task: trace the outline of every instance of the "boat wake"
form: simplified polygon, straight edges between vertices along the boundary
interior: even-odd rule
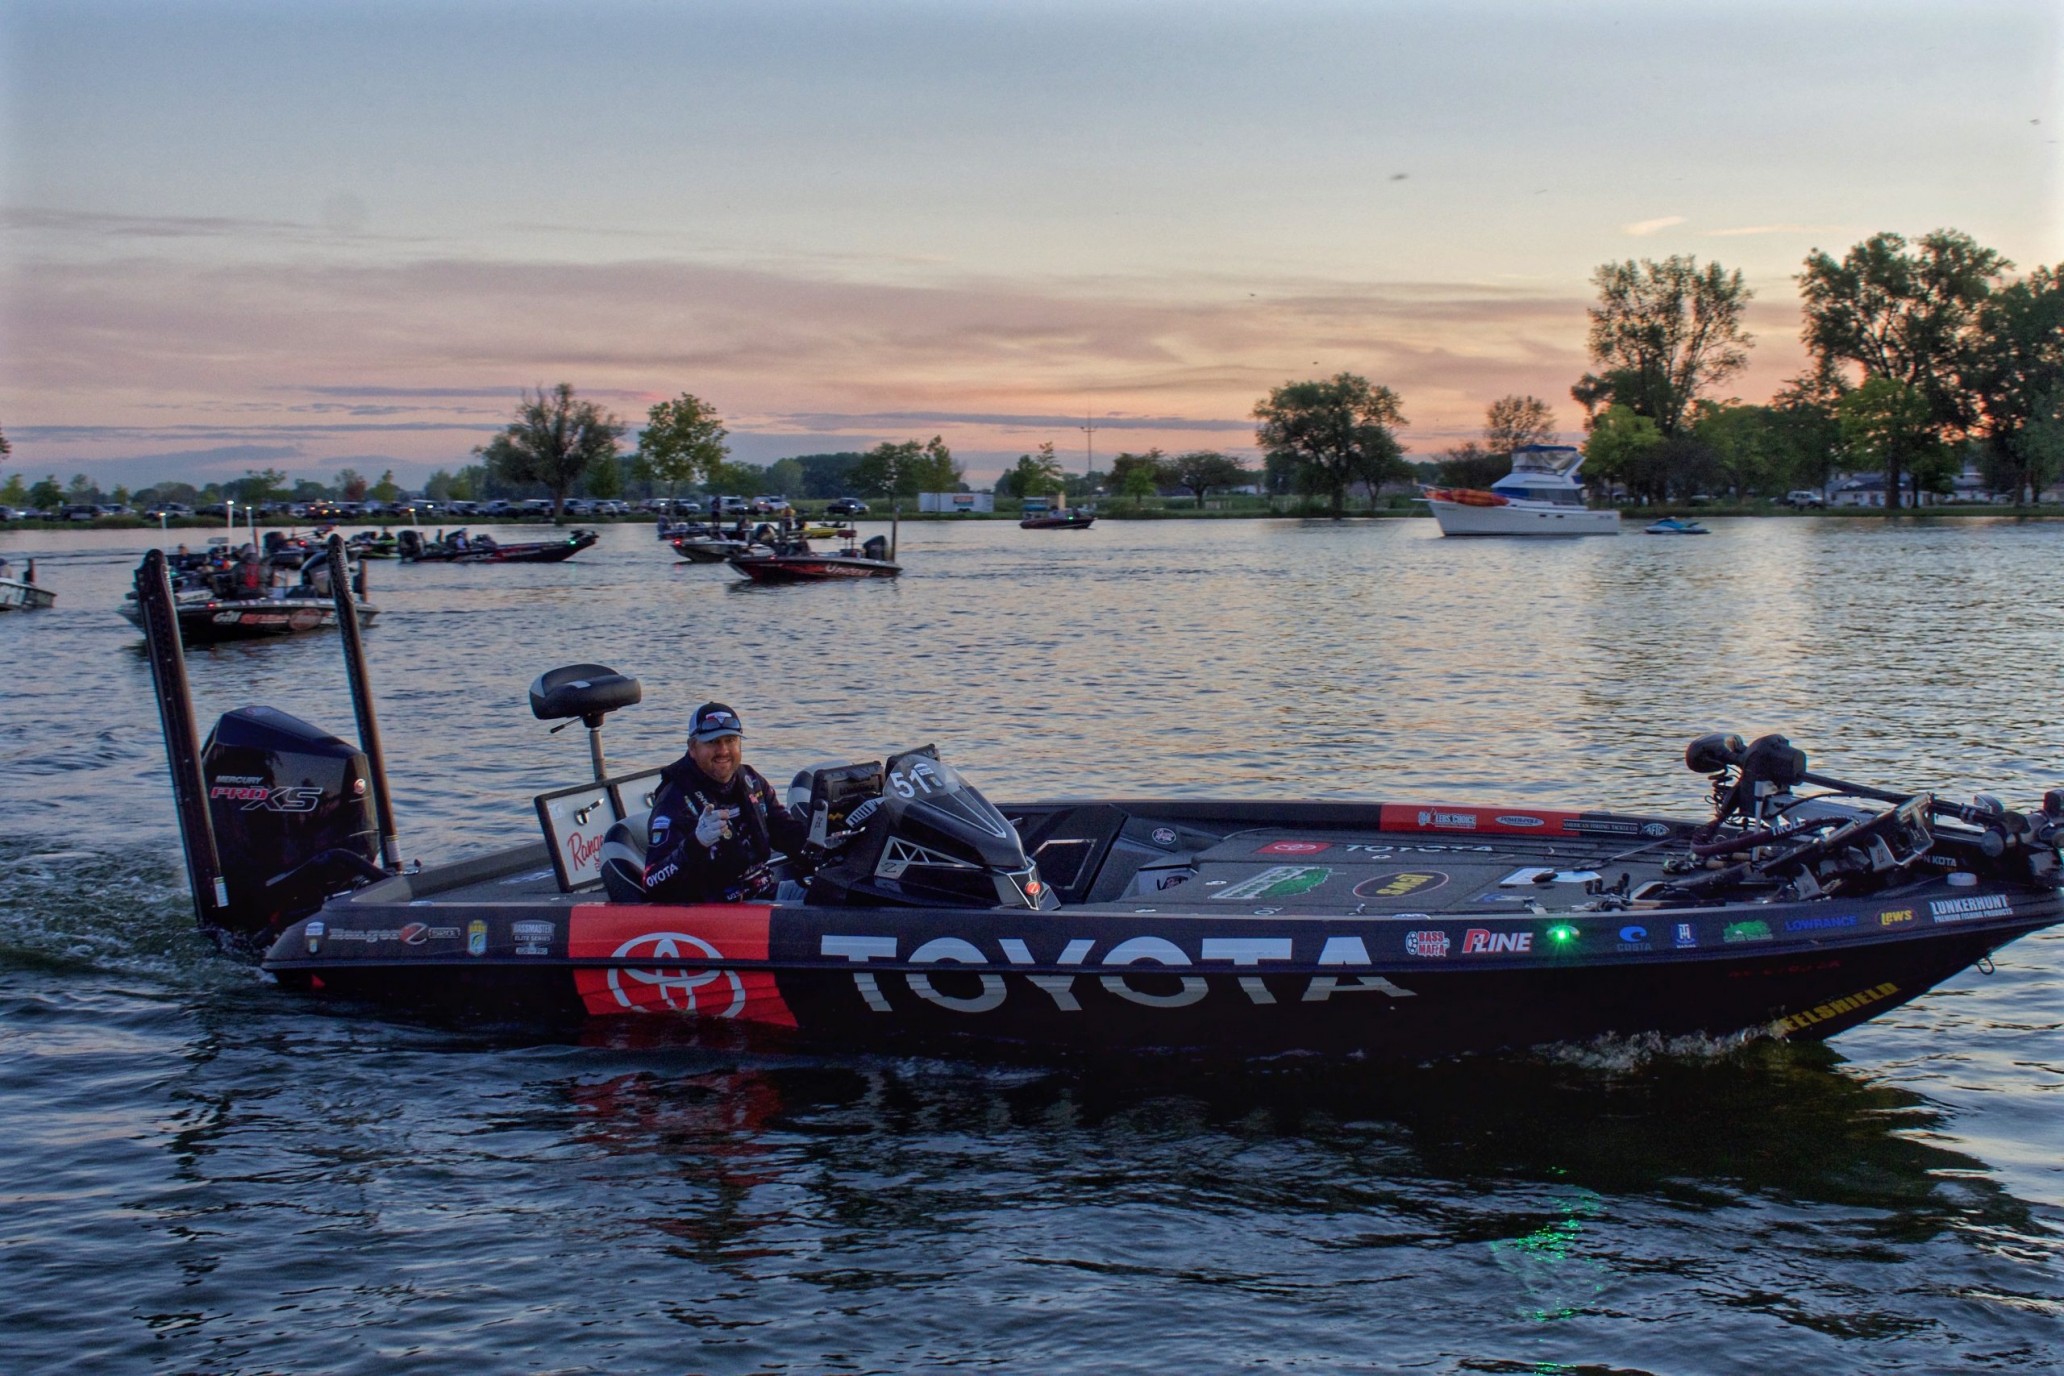
[[[242,988],[258,978],[248,967],[220,959],[215,947],[193,924],[188,893],[175,858],[154,845],[119,851],[82,848],[51,838],[14,838],[0,841],[0,968],[116,974],[186,989]]]

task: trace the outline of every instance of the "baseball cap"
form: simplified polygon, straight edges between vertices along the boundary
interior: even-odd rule
[[[726,705],[718,702],[709,702],[696,709],[691,719],[689,738],[694,741],[709,741],[728,736],[743,736],[742,724],[736,713]]]

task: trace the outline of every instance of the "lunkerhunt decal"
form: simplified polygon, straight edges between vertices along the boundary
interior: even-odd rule
[[[771,970],[729,968],[724,961],[759,961],[767,959],[770,909],[758,904],[682,905],[577,905],[572,909],[568,942],[569,958],[610,960],[608,967],[575,970],[576,990],[592,1015],[650,1012],[733,1018],[791,1027],[797,1022],[781,997]]]
[[[2011,914],[2013,908],[2008,898],[2000,893],[1931,901],[1928,906],[1931,918],[1937,923],[1962,921],[1985,917]]]

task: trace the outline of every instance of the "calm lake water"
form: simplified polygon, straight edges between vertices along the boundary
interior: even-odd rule
[[[0,620],[0,1367],[27,1372],[898,1372],[974,1366],[1011,1371],[1588,1372],[2064,1370],[2064,932],[2027,939],[1928,996],[1824,1047],[1596,1046],[1416,1067],[1131,1063],[1000,1067],[968,1061],[732,1054],[618,1025],[571,1044],[507,1029],[440,1027],[300,1001],[193,936],[141,637],[114,613],[146,540],[142,532],[0,534],[10,557],[34,554],[57,608]],[[780,590],[674,562],[647,527],[616,527],[570,564],[502,568],[374,565],[368,644],[406,854],[436,860],[531,834],[529,795],[586,777],[584,741],[531,719],[525,689],[542,669],[592,659],[642,679],[646,700],[608,723],[610,759],[624,768],[673,758],[694,704],[718,696],[745,715],[751,760],[779,784],[799,765],[932,741],[993,798],[1167,794],[1599,803],[1698,813],[1705,794],[1680,752],[1702,730],[1785,731],[1826,773],[2024,804],[2064,781],[2064,524],[1811,519],[1712,522],[1707,538],[1443,541],[1430,521],[1104,523],[1089,532],[1021,532],[1009,523],[902,527],[903,580]],[[352,734],[335,641],[306,638],[193,652],[198,717],[263,702]]]

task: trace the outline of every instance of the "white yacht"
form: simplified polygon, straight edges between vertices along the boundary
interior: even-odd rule
[[[1536,535],[1545,536],[1618,535],[1620,519],[1616,510],[1592,510],[1585,505],[1585,489],[1576,479],[1585,457],[1577,447],[1533,445],[1514,450],[1512,471],[1486,491],[1474,489],[1427,488],[1425,497],[1444,535]]]

